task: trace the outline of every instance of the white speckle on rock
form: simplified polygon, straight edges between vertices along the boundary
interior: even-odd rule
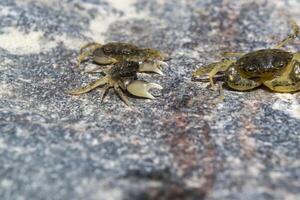
[[[8,7],[2,7],[1,9],[0,16],[3,17],[1,16],[6,16],[10,14],[11,14],[12,10]]]
[[[5,29],[4,33],[0,35],[0,39],[1,43],[0,42],[0,47],[14,54],[22,55],[27,54],[40,53],[43,49],[45,47],[50,48],[54,47],[55,43],[48,43],[44,45],[40,45],[42,44],[43,36],[43,32],[39,31],[31,32],[27,34],[24,33],[14,28],[9,27]]]
[[[77,50],[85,44],[86,42],[82,39],[77,38],[68,36],[65,34],[61,34],[63,35],[59,35],[55,36],[55,42],[56,44],[61,43],[62,43],[67,47],[70,49]]]
[[[0,149],[4,149],[8,147],[7,146],[3,139],[1,137],[0,140]]]
[[[278,181],[283,178],[284,178],[283,174],[281,172],[277,171],[273,171],[269,173],[270,177],[273,181]]]
[[[272,108],[275,110],[278,110],[282,111],[290,116],[294,118],[300,119],[300,105],[298,102],[297,97],[293,94],[278,94],[276,95],[280,98],[273,104]]]
[[[247,167],[249,169],[247,170],[249,175],[251,175],[255,177],[258,177],[260,173],[261,173],[264,168],[264,166],[260,163],[258,163],[255,159],[252,164]]]
[[[7,96],[12,96],[12,86],[8,84],[4,83],[1,83],[0,86],[0,98],[9,97]]]
[[[54,40],[50,40],[44,37],[44,33],[41,31],[35,31],[28,33],[24,33],[14,28],[10,28],[6,28],[4,33],[0,35],[0,47],[8,51],[13,54],[22,55],[39,53],[43,51],[47,51],[51,49],[56,47],[58,44],[62,43],[66,46],[71,49],[77,49],[85,43],[84,40],[68,36],[66,34],[54,36]]]
[[[13,182],[12,181],[7,179],[3,179],[1,182],[1,187],[4,188],[10,188],[13,184]]]
[[[104,35],[107,31],[110,25],[117,21],[125,20],[131,18],[139,18],[143,19],[145,18],[149,18],[149,17],[145,12],[141,13],[137,12],[133,5],[137,1],[135,0],[128,0],[124,1],[120,0],[111,0],[110,2],[114,8],[115,7],[118,10],[124,13],[125,14],[121,16],[116,14],[108,14],[98,9],[99,13],[97,17],[96,15],[96,18],[90,22],[90,33],[86,34],[93,39],[95,41],[100,42],[100,43],[105,41]]]
[[[122,11],[126,14],[128,15],[130,13],[134,12],[134,10],[133,6],[136,2],[136,0],[111,0],[109,1],[112,6],[117,9]]]

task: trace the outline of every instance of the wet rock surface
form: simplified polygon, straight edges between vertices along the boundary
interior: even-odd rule
[[[299,22],[300,1],[239,1],[213,0],[206,1],[122,0],[103,1],[99,0],[0,0],[0,194],[0,199],[52,199],[120,200],[125,199],[207,199],[211,200],[256,199],[260,200],[277,199],[297,200],[300,195],[300,94],[274,94],[262,88],[249,92],[237,92],[225,88],[225,101],[218,103],[218,93],[211,90],[208,83],[190,80],[190,73],[201,65],[221,59],[221,53],[225,51],[246,52],[256,49],[272,47],[291,31],[288,23],[291,18]],[[119,41],[134,43],[142,47],[156,48],[171,55],[168,67],[163,70],[166,76],[152,75],[140,75],[143,79],[158,83],[164,87],[159,97],[153,101],[130,97],[133,107],[129,109],[111,90],[101,104],[99,89],[77,97],[65,95],[64,91],[87,83],[100,76],[83,73],[85,67],[92,64],[86,63],[80,68],[75,68],[79,47],[90,41],[102,42]],[[299,40],[285,48],[290,51],[299,51]]]

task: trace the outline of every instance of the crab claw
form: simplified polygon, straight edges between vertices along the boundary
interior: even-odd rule
[[[169,65],[166,62],[160,61],[157,60],[157,61],[144,62],[140,64],[139,69],[138,71],[141,72],[152,72],[162,75],[164,75],[162,71],[161,72],[162,67],[167,66]]]
[[[168,61],[172,58],[168,55],[170,54],[165,53],[161,53],[161,59],[165,61]]]
[[[164,67],[168,67],[169,66],[166,62],[162,61],[155,61],[158,63],[158,67],[161,69]]]
[[[149,83],[145,81],[139,80],[135,80],[137,81],[134,81],[127,86],[127,91],[136,96],[141,97],[152,99],[155,99],[155,97],[151,94],[149,92],[150,89],[155,88],[160,90],[163,89],[162,86],[159,85],[155,83]]]

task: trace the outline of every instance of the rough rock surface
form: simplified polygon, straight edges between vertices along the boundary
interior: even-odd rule
[[[80,199],[91,200],[156,199],[197,199],[220,200],[251,199],[262,200],[277,199],[295,200],[300,198],[300,94],[275,94],[263,89],[246,92],[238,92],[226,89],[224,102],[216,102],[218,94],[210,89],[208,83],[191,80],[190,75],[198,66],[221,59],[221,51],[249,51],[273,46],[290,32],[289,20],[294,19],[300,23],[299,13],[300,2],[295,0],[276,1],[244,0],[239,1],[217,0],[173,1],[155,0],[0,0],[0,200],[48,199],[53,200]],[[170,67],[164,69],[165,77],[154,75],[142,75],[144,79],[151,80],[164,86],[161,95],[154,101],[130,98],[134,108],[128,108],[111,90],[101,105],[98,90],[78,97],[69,97],[64,91],[87,83],[99,76],[82,73],[84,66],[79,69],[74,67],[79,48],[89,41],[107,42],[114,41],[130,42],[140,46],[157,48],[171,55]],[[291,51],[299,50],[299,40],[285,48]]]

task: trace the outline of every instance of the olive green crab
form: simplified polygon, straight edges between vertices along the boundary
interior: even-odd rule
[[[222,61],[210,64],[200,68],[193,72],[193,77],[203,76],[204,74],[208,74],[211,86],[215,89],[213,79],[218,72],[225,72],[226,82],[229,87],[235,90],[244,91],[250,90],[260,86],[264,85],[274,92],[284,92],[291,93],[300,90],[300,52],[293,53],[282,50],[281,47],[297,38],[299,34],[299,26],[294,22],[292,22],[293,33],[289,35],[277,45],[274,48],[257,50],[249,53],[225,53],[224,56],[239,57],[237,60],[229,59],[223,59]]]
[[[88,72],[96,72],[104,66],[108,66],[100,71],[105,74],[105,76],[85,86],[67,92],[68,94],[75,95],[86,93],[100,86],[104,86],[101,96],[101,101],[103,100],[106,93],[110,88],[114,88],[114,90],[123,101],[128,105],[131,105],[127,97],[124,93],[124,90],[135,96],[151,99],[156,99],[153,95],[149,93],[149,90],[153,88],[159,89],[163,89],[161,86],[155,83],[149,83],[142,80],[138,80],[137,73],[151,72],[163,75],[161,70],[163,66],[167,66],[167,62],[163,62],[169,57],[167,55],[157,50],[148,48],[140,48],[132,44],[116,42],[103,45],[96,43],[89,43],[81,48],[80,53],[77,60],[78,60],[77,66],[90,58],[99,66],[97,68]]]

